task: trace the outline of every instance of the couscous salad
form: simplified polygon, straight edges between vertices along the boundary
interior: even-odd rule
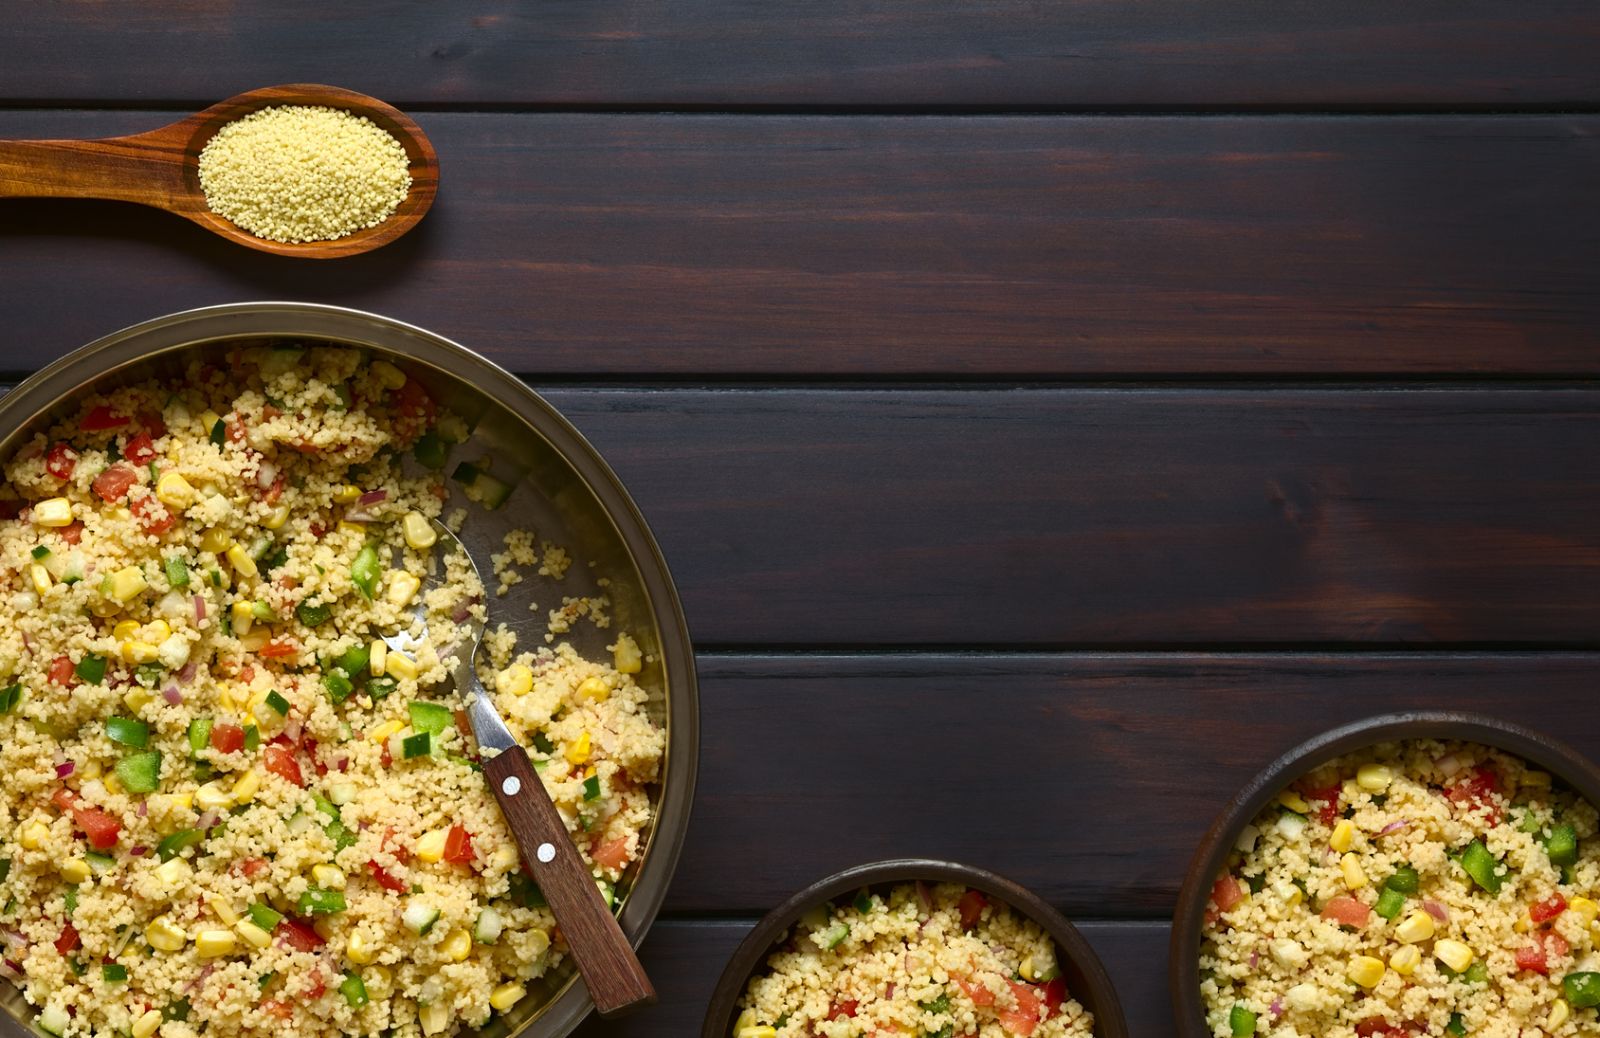
[[[38,1024],[56,1036],[219,1038],[245,1034],[445,1035],[508,1009],[564,955],[560,935],[488,792],[445,665],[461,620],[484,615],[484,592],[460,557],[440,558],[431,521],[451,500],[445,459],[466,425],[437,409],[425,388],[393,365],[335,348],[221,350],[170,382],[149,382],[86,398],[77,412],[14,452],[0,494],[0,806],[0,970],[38,1009]],[[589,662],[560,642],[520,652],[506,630],[491,637],[497,707],[529,750],[576,841],[608,894],[638,853],[666,740],[644,711],[637,649],[622,634],[614,661]],[[467,511],[501,501],[509,489],[470,471]],[[407,629],[423,639],[414,655],[389,649],[382,638]]]

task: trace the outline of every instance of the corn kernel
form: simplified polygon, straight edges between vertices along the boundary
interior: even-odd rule
[[[360,965],[372,964],[377,955],[377,951],[372,942],[365,936],[361,930],[357,929],[352,931],[347,941],[345,956],[353,963]]]
[[[107,791],[115,795],[122,794],[124,790],[121,782],[117,775],[113,772],[104,776],[102,781]]]
[[[47,527],[64,527],[73,523],[73,512],[71,503],[67,498],[59,497],[43,500],[34,505],[32,511],[33,522],[37,525]]]
[[[189,507],[195,501],[195,489],[179,472],[167,472],[159,477],[156,487],[156,496],[162,503],[180,511]]]
[[[404,727],[403,723],[397,720],[391,720],[379,725],[366,735],[369,740],[376,743],[385,742]]]
[[[489,864],[492,871],[508,871],[516,868],[520,860],[520,854],[515,846],[502,845],[497,847],[490,855]]]
[[[418,1010],[418,1018],[425,1035],[432,1035],[442,1032],[448,1025],[450,1021],[450,1008],[442,1002],[434,1002],[427,1005],[420,1006]]]
[[[1348,819],[1341,819],[1334,827],[1329,842],[1330,848],[1336,852],[1342,854],[1349,851],[1353,841],[1354,831],[1354,824]]]
[[[112,630],[112,636],[120,642],[129,641],[136,637],[140,629],[140,624],[133,620],[122,620],[115,624]]]
[[[221,555],[234,544],[232,536],[224,529],[220,527],[212,527],[203,533],[200,542],[201,549],[217,555]]]
[[[397,389],[403,387],[408,379],[405,373],[389,362],[382,360],[376,360],[371,364],[370,371],[379,384],[386,389]]]
[[[234,785],[232,791],[232,798],[236,804],[246,804],[253,800],[259,790],[262,783],[262,777],[258,770],[251,768],[241,775]]]
[[[375,965],[361,972],[370,997],[374,999],[384,999],[391,993],[392,976],[391,971],[386,967],[379,965]]]
[[[202,811],[209,810],[223,810],[232,805],[232,798],[230,794],[223,790],[219,781],[210,781],[199,787],[195,794],[195,802]]]
[[[525,695],[532,691],[533,683],[533,675],[531,669],[526,665],[518,663],[512,665],[498,675],[496,684],[499,692],[517,696]]]
[[[624,633],[619,636],[617,642],[612,646],[614,666],[617,671],[624,674],[638,674],[642,668],[642,655],[637,644],[632,637]]]
[[[173,952],[181,950],[187,942],[188,936],[184,930],[173,923],[168,917],[163,915],[156,918],[146,927],[145,933],[146,941],[153,947],[160,951]]]
[[[1413,911],[1396,929],[1396,938],[1405,944],[1413,944],[1428,940],[1434,936],[1435,928],[1433,917],[1424,911]]]
[[[350,484],[345,484],[335,488],[332,494],[332,498],[335,503],[344,504],[352,503],[360,497],[362,492],[360,488]]]
[[[1549,788],[1551,784],[1551,775],[1547,772],[1527,768],[1522,774],[1519,781],[1521,785],[1532,787]]]
[[[1531,918],[1525,910],[1520,917],[1514,922],[1513,927],[1514,932],[1521,934],[1525,934],[1529,932],[1533,929],[1533,924]]]
[[[1347,972],[1347,978],[1364,988],[1370,989],[1376,986],[1381,980],[1385,971],[1385,964],[1380,960],[1371,956],[1359,955],[1351,959]]]
[[[588,732],[584,731],[577,740],[567,745],[564,751],[564,755],[568,762],[575,765],[586,763],[591,757],[591,738]]]
[[[1421,951],[1415,945],[1406,945],[1397,949],[1391,956],[1389,960],[1389,966],[1402,976],[1409,976],[1421,963]]]
[[[1437,959],[1454,972],[1459,973],[1465,970],[1473,962],[1475,955],[1472,949],[1463,943],[1452,939],[1440,939],[1435,943],[1434,954]]]
[[[112,573],[110,581],[110,597],[121,603],[125,604],[144,592],[149,585],[142,571],[137,566],[127,566]]]
[[[1036,979],[1036,975],[1032,956],[1028,956],[1023,959],[1018,968],[1018,972],[1023,980],[1031,982]]]
[[[1292,790],[1286,790],[1278,795],[1277,801],[1280,805],[1299,814],[1307,814],[1311,811],[1309,804],[1297,793]]]
[[[265,529],[275,531],[283,527],[286,523],[290,514],[289,506],[284,503],[273,508],[263,520],[262,524]]]
[[[610,685],[602,678],[596,676],[588,678],[581,682],[576,689],[576,696],[580,701],[589,700],[599,703],[604,702],[608,699],[611,693]]]
[[[131,1032],[133,1038],[150,1038],[158,1029],[163,1021],[163,1013],[157,1009],[151,1009],[142,1014],[132,1025]]]
[[[88,881],[91,877],[92,873],[87,863],[81,859],[71,859],[61,865],[59,872],[60,876],[68,884],[80,884]]]
[[[1355,890],[1367,885],[1367,878],[1357,856],[1352,853],[1347,853],[1340,858],[1340,867],[1346,889]]]
[[[1545,1021],[1545,1030],[1554,1031],[1562,1027],[1567,1021],[1570,1015],[1570,1009],[1568,1003],[1563,999],[1557,999],[1552,1004]]]
[[[121,656],[126,663],[140,664],[153,662],[159,657],[159,650],[156,645],[140,640],[132,640],[121,643]]]
[[[226,557],[236,572],[248,577],[257,575],[258,571],[256,562],[241,545],[235,544],[224,553]]]
[[[162,620],[158,619],[145,626],[146,640],[158,643],[163,641],[172,635],[173,631],[169,624]]]
[[[458,962],[465,960],[471,952],[471,936],[466,930],[455,930],[440,945],[440,953],[447,961]]]
[[[422,861],[431,863],[440,861],[444,853],[448,833],[447,829],[437,829],[424,834],[418,841],[415,848],[415,854]]]
[[[437,535],[432,525],[420,512],[410,511],[402,520],[403,535],[407,545],[416,550],[426,550],[436,543]]]
[[[1356,781],[1361,790],[1370,793],[1380,793],[1387,789],[1393,778],[1393,774],[1390,768],[1381,764],[1369,763],[1360,767],[1357,774]]]
[[[399,678],[413,680],[417,677],[418,672],[415,662],[409,657],[398,651],[394,651],[387,654],[385,664],[386,674]]]
[[[36,593],[42,596],[48,592],[53,585],[53,579],[47,569],[42,565],[33,562],[28,568],[31,582]]]
[[[272,640],[272,630],[264,625],[254,627],[253,629],[239,638],[242,647],[251,652],[258,652]]]
[[[222,922],[231,926],[239,921],[238,914],[225,898],[215,895],[207,897],[207,904]]]
[[[1574,897],[1569,904],[1569,909],[1586,923],[1593,923],[1600,915],[1600,904],[1588,898],[1582,897]]]
[[[736,1019],[733,1026],[733,1032],[735,1037],[739,1031],[747,1027],[752,1027],[758,1025],[758,1019],[753,1009],[745,1008]]]
[[[371,676],[376,677],[385,676],[388,650],[385,642],[380,638],[373,640],[369,648],[369,671]]]
[[[420,579],[406,571],[395,571],[388,582],[386,590],[386,598],[388,602],[398,607],[402,607],[408,604],[415,596],[421,585]]]
[[[337,524],[336,529],[340,534],[352,535],[358,538],[364,538],[366,533],[366,523],[351,521],[341,519]]]
[[[221,416],[215,412],[208,409],[200,415],[201,431],[202,435],[209,435],[217,422],[222,420]]]
[[[26,849],[39,849],[49,840],[50,830],[44,823],[35,821],[26,825],[19,831],[19,843]]]
[[[230,930],[216,929],[203,931],[197,937],[195,943],[196,953],[199,958],[213,958],[229,954],[235,949],[236,937]]]
[[[183,858],[175,857],[157,866],[155,871],[157,877],[170,892],[176,892],[190,881],[193,876],[193,869]]]
[[[272,939],[270,933],[248,919],[242,919],[233,924],[236,932],[252,946],[258,949],[263,949],[269,946]]]
[[[758,1025],[739,1029],[735,1034],[735,1038],[776,1038],[777,1032],[773,1026],[767,1025]]]
[[[500,985],[492,990],[489,999],[491,1006],[495,1009],[502,1012],[509,1010],[519,1002],[526,994],[526,988],[520,984],[513,982]]]
[[[321,887],[325,889],[342,889],[346,884],[346,877],[337,867],[325,864],[319,864],[312,867],[312,878]]]
[[[328,916],[317,916],[313,923],[313,930],[326,941],[333,936],[334,928],[332,919]]]

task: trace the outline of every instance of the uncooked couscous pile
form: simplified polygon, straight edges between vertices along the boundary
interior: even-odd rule
[[[411,187],[408,158],[400,142],[366,117],[325,106],[291,105],[264,108],[223,125],[203,148],[198,163],[199,180],[209,208],[256,237],[286,243],[334,240],[384,222],[406,197]]]
[[[1088,1038],[1093,1032],[1093,1017],[1067,993],[1051,938],[1035,923],[978,891],[949,883],[932,887],[920,883],[895,886],[884,895],[863,890],[848,902],[820,907],[807,915],[747,986],[731,1038],[850,1038],[891,1034],[933,1038],[1033,1036],[1037,1038]]]
[[[484,592],[461,554],[443,555],[430,522],[452,499],[441,469],[466,424],[438,410],[424,387],[393,365],[341,348],[235,350],[170,382],[150,382],[87,398],[75,414],[21,447],[6,466],[0,497],[0,812],[0,973],[23,989],[45,1031],[64,1036],[195,1038],[256,1034],[447,1035],[514,1006],[566,951],[483,780],[480,760],[447,676],[463,620],[485,617]],[[519,652],[509,631],[494,634],[496,704],[524,744],[608,899],[639,852],[665,736],[645,713],[637,645],[620,634],[611,662],[588,662],[563,643]],[[512,489],[468,464],[455,469],[472,509],[501,503]],[[383,641],[404,631],[415,640],[408,655]]]
[[[1600,875],[1594,806],[1554,784],[1550,775],[1496,749],[1456,742],[1415,741],[1384,745],[1340,759],[1297,782],[1244,829],[1208,904],[1199,969],[1210,1029],[1217,1036],[1288,1038],[1479,1036],[1483,1038],[1553,1038],[1600,1033],[1595,1007],[1600,1006]]]

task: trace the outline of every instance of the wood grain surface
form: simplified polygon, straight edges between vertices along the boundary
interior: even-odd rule
[[[1600,218],[1600,117],[883,117],[420,114],[441,158],[439,201],[418,231],[376,253],[339,261],[337,272],[240,250],[161,214],[103,203],[0,201],[0,278],[8,299],[5,369],[23,373],[122,324],[207,303],[264,298],[312,299],[377,310],[452,336],[519,372],[567,375],[986,377],[1585,374],[1600,372]],[[158,126],[166,113],[0,111],[0,137],[97,136]]]
[[[1059,388],[1035,386],[950,389],[557,388],[546,394],[605,455],[643,508],[671,563],[697,643],[719,645],[1106,645],[1285,642],[1594,644],[1600,620],[1600,396],[1592,389]]]
[[[334,6],[305,0],[246,6],[152,0],[105,16],[95,5],[7,3],[7,38],[18,59],[0,65],[0,98],[148,103],[152,99],[208,103],[243,89],[293,79],[338,83],[402,104],[529,105],[1130,106],[1307,105],[1593,105],[1600,97],[1594,53],[1600,41],[1591,4],[1578,0],[1511,6],[1478,0],[1353,0],[1339,5],[1300,0],[1277,3],[1088,0],[960,2],[956,0],[823,0],[802,7],[723,0],[624,0],[602,5],[576,0],[496,0],[468,5],[354,0]]]

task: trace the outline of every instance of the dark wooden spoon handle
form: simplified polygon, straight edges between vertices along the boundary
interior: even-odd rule
[[[581,857],[523,748],[513,747],[484,762],[484,774],[501,807],[522,855],[555,915],[598,1012],[603,1016],[615,1016],[656,1001],[655,991],[611,910],[606,906],[588,866]]]
[[[184,150],[193,128],[186,129],[186,121],[143,134],[98,140],[29,140],[0,141],[0,197],[91,198],[133,202],[177,211],[193,205],[193,192],[184,180]]]

